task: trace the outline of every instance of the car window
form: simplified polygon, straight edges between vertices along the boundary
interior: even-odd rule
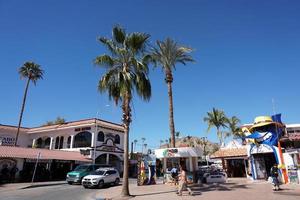
[[[87,169],[87,171],[93,171],[93,166],[89,166]]]
[[[105,171],[101,170],[97,170],[91,173],[93,175],[104,175]]]
[[[91,166],[85,165],[81,165],[77,166],[74,170],[75,171],[84,171],[89,170],[87,169]]]
[[[109,175],[116,174],[116,171],[114,170],[108,170],[106,173],[106,175]]]

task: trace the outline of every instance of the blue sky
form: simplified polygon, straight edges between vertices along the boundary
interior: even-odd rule
[[[120,109],[109,102],[107,96],[97,91],[97,83],[103,72],[92,64],[93,58],[107,51],[95,40],[99,36],[110,36],[112,25],[121,24],[130,32],[135,31],[151,33],[151,43],[169,37],[194,49],[193,56],[197,62],[186,66],[178,65],[174,75],[173,93],[174,99],[175,129],[185,135],[206,136],[213,141],[217,141],[214,130],[206,134],[207,125],[203,121],[204,115],[214,107],[224,110],[228,116],[236,115],[245,123],[251,123],[255,116],[272,114],[272,98],[275,99],[276,111],[283,113],[283,121],[287,123],[299,123],[299,102],[300,26],[300,2],[283,0],[266,1],[252,0],[219,0],[213,1],[205,0],[167,1],[123,0],[96,1],[46,0],[42,1],[34,0],[21,1],[13,0],[0,0],[0,66],[1,72],[0,87],[1,91],[0,106],[0,123],[13,125],[17,124],[25,83],[18,75],[17,70],[26,61],[31,60],[41,65],[45,72],[44,80],[38,82],[36,86],[30,86],[22,125],[30,127],[38,126],[59,116],[64,117],[69,121],[95,117],[97,113],[100,118],[120,123],[121,114]],[[152,97],[150,102],[146,103],[137,98],[134,99],[133,119],[130,140],[145,137],[149,147],[156,147],[161,139],[169,138],[167,89],[162,71],[150,68],[150,76],[152,83]]]

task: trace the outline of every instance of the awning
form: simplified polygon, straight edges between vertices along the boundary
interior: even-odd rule
[[[86,158],[77,151],[73,151],[53,150],[34,148],[15,147],[13,146],[0,146],[0,159],[3,158],[20,158],[33,159],[37,159],[37,158],[40,153],[39,159],[44,160],[69,160],[74,161],[91,162],[91,160]]]
[[[155,154],[157,158],[180,157],[201,157],[203,153],[201,149],[196,147],[181,147],[179,148],[173,148],[157,149],[155,150]]]
[[[239,148],[222,149],[221,149],[211,155],[210,158],[214,159],[219,158],[228,158],[241,157],[245,157],[246,159],[247,155],[247,148],[245,147],[241,147]]]

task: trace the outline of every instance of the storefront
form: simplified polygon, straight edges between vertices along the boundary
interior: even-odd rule
[[[0,146],[0,176],[1,182],[14,182],[18,181],[25,182],[31,181],[35,165],[37,165],[36,173],[35,177],[35,181],[60,180],[64,180],[67,172],[71,171],[76,165],[84,163],[91,163],[92,161],[78,152],[73,152],[53,150],[41,149],[28,148],[9,146]]]
[[[163,171],[165,172],[169,171],[174,167],[179,168],[180,165],[184,165],[189,172],[193,172],[197,170],[198,170],[198,157],[201,157],[203,153],[201,149],[196,147],[182,147],[178,148],[174,148],[156,149],[155,152],[156,158],[160,159],[162,161],[163,167]]]

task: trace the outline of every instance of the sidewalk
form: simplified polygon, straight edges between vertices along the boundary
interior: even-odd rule
[[[191,200],[195,199],[213,200],[217,199],[228,200],[236,199],[251,200],[255,199],[258,200],[278,200],[282,199],[289,200],[300,200],[300,185],[281,185],[282,190],[277,192],[273,192],[271,184],[265,182],[255,183],[246,179],[236,179],[228,179],[228,183],[216,184],[207,184],[199,185],[195,184],[190,186],[194,194],[193,196],[189,196],[187,192],[183,192],[183,196],[176,196],[176,187],[164,184],[151,185],[147,186],[138,186],[135,184],[130,184],[130,194],[135,198],[120,198],[119,194],[121,193],[122,186],[118,186],[100,190],[90,196],[90,200],[116,199],[121,200],[129,199],[136,200],[168,200],[166,199],[179,200],[186,199]]]
[[[15,190],[24,189],[38,187],[50,186],[67,184],[66,181],[53,181],[49,182],[43,182],[25,183],[9,183],[0,185],[0,192],[6,191],[10,191]]]

